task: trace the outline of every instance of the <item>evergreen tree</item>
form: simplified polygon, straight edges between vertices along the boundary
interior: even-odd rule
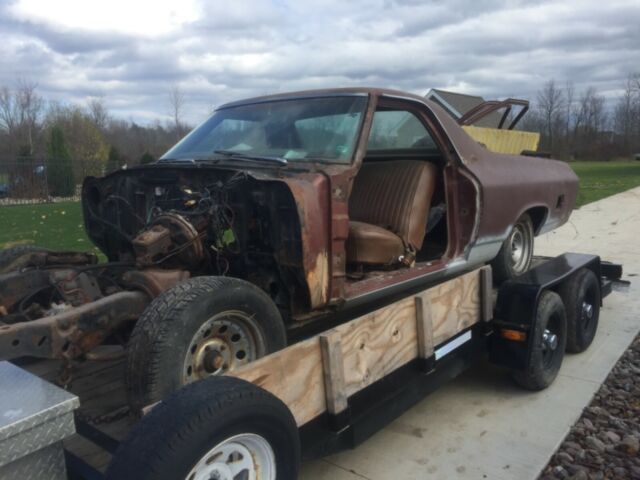
[[[75,192],[75,186],[72,161],[65,140],[63,131],[59,126],[55,125],[51,129],[49,141],[47,147],[48,156],[47,161],[47,180],[50,195],[64,197],[73,196]]]
[[[149,152],[145,152],[141,157],[140,160],[140,164],[143,165],[153,163],[156,161],[153,155],[152,156]]]
[[[106,167],[106,172],[112,172],[121,168],[124,162],[120,153],[116,147],[111,146],[109,150],[107,162]]]

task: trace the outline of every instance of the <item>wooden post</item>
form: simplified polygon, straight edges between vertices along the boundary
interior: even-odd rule
[[[424,300],[422,296],[415,296],[415,305],[417,328],[418,356],[419,358],[426,359],[430,358],[434,353],[433,336],[433,328],[431,310],[431,304],[428,299]]]
[[[336,415],[346,410],[348,406],[347,398],[345,393],[344,368],[343,356],[341,340],[341,336],[339,332],[332,331],[319,335],[320,344],[322,356],[323,372],[327,410],[331,414]]]
[[[485,266],[480,271],[480,288],[481,320],[484,322],[490,322],[493,318],[493,284],[491,267]]]

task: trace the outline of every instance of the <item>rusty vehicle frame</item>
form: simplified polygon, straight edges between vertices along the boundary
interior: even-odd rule
[[[566,223],[575,203],[578,180],[566,164],[548,159],[492,153],[476,142],[440,106],[422,97],[394,90],[357,88],[307,91],[268,96],[223,105],[219,110],[270,102],[357,95],[366,101],[353,154],[348,163],[335,163],[311,159],[303,162],[291,161],[285,166],[268,163],[208,163],[162,160],[154,164],[121,170],[100,178],[87,177],[81,190],[86,233],[109,259],[100,265],[93,254],[40,251],[25,253],[0,270],[0,360],[28,356],[68,360],[90,358],[93,349],[109,340],[126,344],[126,332],[154,298],[186,279],[203,275],[240,276],[267,292],[278,307],[290,332],[339,313],[389,299],[405,290],[434,283],[493,261],[519,217],[529,214],[536,236]],[[345,247],[349,234],[349,200],[353,183],[367,155],[367,144],[375,112],[382,108],[407,111],[419,119],[432,136],[437,148],[443,199],[446,205],[446,243],[438,257],[396,268],[380,269],[352,277]],[[253,207],[232,212],[239,231],[231,231],[237,244],[250,245],[251,265],[235,270],[245,252],[226,253],[222,235],[211,241],[207,216],[158,213],[149,223],[149,198],[158,189],[181,185],[181,208],[195,208],[202,198],[195,192],[205,177],[208,181],[243,185],[227,195],[247,195]],[[466,115],[465,122],[482,113],[478,111]],[[490,111],[513,104],[490,105]]]

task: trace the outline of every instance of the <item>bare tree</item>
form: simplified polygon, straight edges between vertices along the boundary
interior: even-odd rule
[[[7,135],[12,136],[15,131],[17,124],[17,119],[16,106],[13,93],[8,87],[4,86],[0,90],[0,127],[4,130]]]
[[[572,117],[574,106],[574,98],[575,90],[574,85],[572,81],[567,81],[565,85],[564,93],[565,99],[565,131],[564,133],[567,138],[569,138],[571,130]]]
[[[604,129],[606,125],[607,119],[605,108],[605,100],[604,96],[600,95],[594,87],[588,87],[579,98],[579,126],[584,135],[591,135],[596,134]]]
[[[616,133],[621,137],[621,141],[625,154],[633,153],[635,149],[640,147],[640,76],[636,75],[629,75],[624,85],[624,89],[622,94],[619,98],[614,109],[613,125]]]
[[[555,85],[555,80],[552,79],[547,82],[537,94],[537,103],[543,123],[543,127],[547,137],[548,147],[552,152],[554,149],[554,145],[555,135],[564,106],[564,98],[563,91]]]
[[[185,102],[185,97],[179,85],[172,85],[169,95],[170,114],[172,115],[173,120],[175,129],[178,136],[182,136],[182,118]]]
[[[29,154],[34,153],[34,137],[37,132],[44,102],[42,98],[36,93],[37,83],[22,79],[18,81],[16,93],[17,98],[20,124],[23,129],[24,140]]]
[[[109,120],[109,115],[103,97],[98,97],[90,99],[87,105],[89,114],[91,119],[97,128],[101,131],[105,131]]]
[[[35,145],[35,137],[39,132],[41,125],[41,116],[44,103],[42,98],[36,92],[37,84],[20,78],[13,91],[5,86],[0,91],[0,128],[5,131],[8,138],[9,149],[13,154],[18,148],[21,154],[31,155],[34,151]]]

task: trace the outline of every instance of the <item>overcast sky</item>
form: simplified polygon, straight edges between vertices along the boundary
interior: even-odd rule
[[[356,85],[390,87],[425,94],[431,86],[482,95],[488,98],[515,96],[531,98],[544,82],[554,77],[559,84],[572,79],[578,91],[592,84],[610,99],[615,98],[629,72],[640,71],[640,0],[564,0],[543,2],[529,1],[455,0],[440,1],[414,0],[270,0],[180,1],[158,0],[0,0],[0,85],[13,85],[18,77],[37,81],[41,95],[58,101],[82,103],[93,97],[102,96],[111,114],[143,122],[169,118],[168,93],[172,85],[179,85],[186,96],[185,118],[192,123],[201,121],[214,105],[249,96],[298,89]]]

